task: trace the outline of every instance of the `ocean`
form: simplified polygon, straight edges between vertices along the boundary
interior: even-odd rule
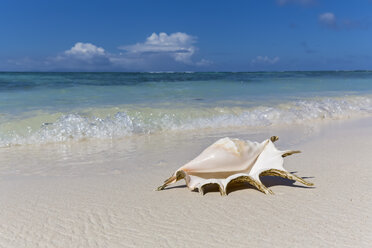
[[[138,135],[147,135],[157,133],[186,133],[192,131],[243,128],[252,128],[266,126],[304,124],[326,120],[345,119],[361,116],[372,115],[372,71],[323,71],[321,72],[257,72],[235,73],[230,72],[160,73],[18,73],[0,72],[0,147],[29,144],[38,144],[95,139],[115,139]]]

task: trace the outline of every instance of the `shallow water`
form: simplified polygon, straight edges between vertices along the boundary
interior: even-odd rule
[[[0,73],[0,146],[47,143],[74,140],[121,138],[136,135],[170,132],[185,132],[205,129],[240,128],[318,122],[322,120],[350,118],[354,116],[372,115],[372,71],[358,71],[356,72],[270,72],[248,73]]]

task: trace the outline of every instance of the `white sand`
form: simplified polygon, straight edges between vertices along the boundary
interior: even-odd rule
[[[274,134],[279,134],[278,147],[285,149],[300,149],[304,153],[285,158],[285,168],[315,183],[316,188],[307,188],[297,183],[278,178],[265,178],[263,182],[274,191],[275,195],[266,195],[252,188],[243,187],[222,198],[217,192],[210,192],[203,196],[184,187],[184,182],[180,182],[176,187],[159,192],[153,190],[176,169],[195,156],[205,147],[226,133],[183,135],[153,135],[113,142],[82,142],[74,144],[12,147],[0,149],[0,247],[151,247],[372,247],[372,119],[366,119],[357,121],[337,122],[313,130],[311,135],[304,135],[304,130],[266,129],[254,134],[250,132],[235,132],[234,137],[248,138],[260,141]]]

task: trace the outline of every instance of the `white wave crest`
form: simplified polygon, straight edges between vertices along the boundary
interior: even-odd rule
[[[54,142],[61,142],[94,138],[107,139],[124,137],[136,134],[147,134],[159,132],[191,130],[199,130],[205,128],[252,127],[283,124],[304,123],[320,120],[340,119],[372,114],[372,96],[354,96],[342,98],[323,98],[290,102],[274,106],[263,106],[252,108],[226,107],[204,108],[166,108],[162,109],[150,108],[124,109],[113,115],[108,115],[104,119],[93,116],[87,116],[79,114],[67,114],[60,116],[54,123],[45,123],[37,128],[31,128],[27,125],[22,127],[22,132],[14,129],[3,133],[0,124],[0,147],[24,144],[36,144]]]

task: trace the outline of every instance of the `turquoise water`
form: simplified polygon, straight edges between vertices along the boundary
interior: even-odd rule
[[[372,71],[341,72],[267,72],[245,73],[0,73],[0,146],[64,141],[74,139],[123,137],[135,134],[145,134],[157,132],[180,131],[208,128],[240,127],[298,123],[314,120],[343,118],[356,115],[372,113]]]

